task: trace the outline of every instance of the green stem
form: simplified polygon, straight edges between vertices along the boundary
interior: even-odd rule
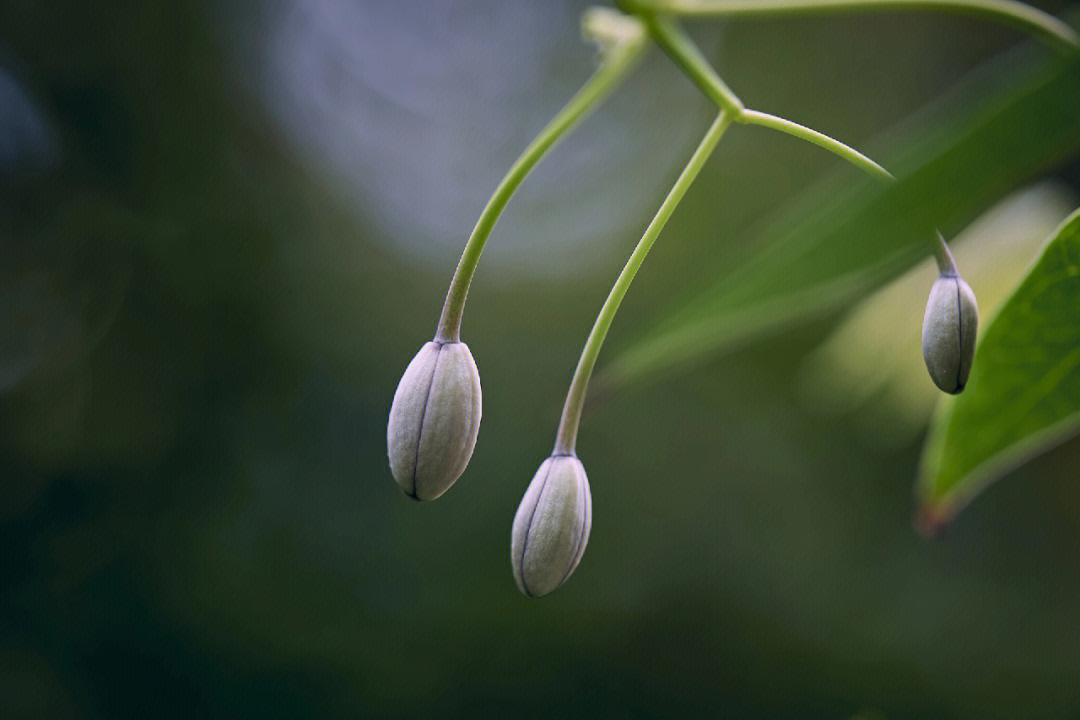
[[[785,15],[800,13],[837,13],[867,11],[941,11],[986,18],[1034,35],[1063,50],[1075,51],[1080,45],[1076,31],[1060,20],[1027,4],[1013,0],[634,0],[631,4],[636,12],[670,13],[685,16],[742,17]]]
[[[765,113],[746,109],[741,101],[726,85],[678,23],[668,17],[646,14],[642,16],[652,36],[672,59],[702,91],[708,97],[722,109],[726,110],[735,122],[757,125],[777,130],[800,138],[832,152],[862,169],[883,179],[892,180],[892,175],[871,159],[845,144],[817,131],[782,118]]]
[[[718,75],[683,29],[672,18],[648,14],[641,16],[655,41],[698,87],[708,97],[722,109],[726,110],[732,120],[739,121],[744,111],[743,103]]]
[[[866,171],[882,179],[891,181],[895,179],[889,172],[873,160],[852,148],[820,132],[779,117],[751,110],[745,110],[743,114],[743,123],[757,125],[774,129],[802,139],[830,151]]]
[[[940,231],[936,231],[936,237],[937,241],[934,245],[934,254],[940,274],[944,276],[960,276],[954,259]]]
[[[555,455],[574,455],[577,434],[589,380],[604,340],[619,306],[643,261],[665,225],[695,179],[733,119],[729,112],[722,110],[706,133],[645,231],[620,273],[601,309],[589,334],[578,363],[565,401],[554,450]]]
[[[608,96],[636,63],[647,45],[643,38],[630,37],[607,47],[601,65],[586,83],[529,145],[504,177],[485,207],[466,245],[450,285],[439,321],[435,338],[437,342],[458,342],[463,311],[471,281],[483,249],[500,216],[514,193],[533,168],[555,144],[564,137]]]

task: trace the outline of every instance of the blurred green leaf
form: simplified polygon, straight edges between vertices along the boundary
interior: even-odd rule
[[[68,691],[47,659],[37,654],[22,651],[2,650],[0,654],[0,715],[14,720],[36,718],[78,718],[82,715],[73,703]]]
[[[702,361],[844,306],[928,254],[934,225],[951,234],[1011,189],[1075,155],[1080,148],[1080,60],[1047,57],[1024,46],[980,68],[947,97],[912,118],[887,137],[875,155],[899,178],[897,184],[884,186],[867,178],[853,177],[849,169],[825,179],[788,206],[782,216],[767,224],[756,236],[775,239],[735,271],[716,280],[705,292],[685,302],[615,357],[598,379],[597,386],[608,389],[673,366]]]
[[[924,453],[918,492],[928,530],[936,530],[992,482],[1029,459],[1073,436],[1080,428],[1080,325],[1075,321],[1080,314],[1080,211],[1073,214],[1058,230],[1030,272],[990,324],[977,350],[967,391],[947,404],[935,419]]]

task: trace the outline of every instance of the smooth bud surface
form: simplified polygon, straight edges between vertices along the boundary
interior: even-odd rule
[[[962,391],[970,373],[975,346],[978,312],[974,293],[964,280],[955,275],[942,275],[933,284],[928,301],[922,329],[923,356],[930,375],[936,385],[946,393],[956,394]]]
[[[511,556],[515,580],[521,592],[530,597],[542,596],[561,586],[578,565],[586,546],[591,528],[592,515],[590,487],[582,464],[575,456],[551,456],[544,461],[533,478],[520,504],[514,519],[511,541]]]
[[[427,501],[439,497],[460,477],[471,457],[476,441],[481,418],[481,388],[476,364],[466,344],[427,342],[408,366],[397,388],[390,413],[387,432],[389,461],[393,476],[405,493],[416,500]]]

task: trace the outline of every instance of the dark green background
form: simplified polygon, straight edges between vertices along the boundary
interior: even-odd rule
[[[647,717],[846,718],[868,707],[892,718],[1071,718],[1080,716],[1080,445],[1073,442],[1018,471],[979,499],[938,542],[924,541],[911,529],[912,489],[920,447],[872,450],[845,419],[826,419],[795,401],[795,369],[836,319],[828,318],[699,368],[626,389],[589,414],[577,446],[593,487],[594,526],[582,564],[564,588],[543,600],[527,600],[514,587],[507,553],[515,505],[553,442],[559,406],[584,336],[637,232],[596,239],[588,272],[550,271],[499,281],[507,266],[480,266],[463,327],[484,382],[484,418],[473,462],[456,486],[438,502],[418,506],[399,493],[385,462],[385,422],[396,381],[413,353],[431,336],[454,261],[444,252],[424,261],[375,219],[360,193],[303,151],[268,115],[229,39],[275,5],[237,4],[224,14],[200,3],[73,2],[0,3],[0,70],[15,79],[49,128],[53,149],[24,139],[0,169],[0,551],[0,715],[7,717]],[[749,105],[792,117],[858,145],[938,96],[976,66],[1021,40],[1012,32],[980,21],[924,15],[734,23],[721,33],[699,23],[694,33]],[[734,129],[650,255],[612,330],[611,353],[664,309],[748,253],[742,233],[839,161],[814,148],[760,129]],[[688,90],[686,107],[650,108],[635,123],[709,122],[708,104]],[[557,43],[577,48],[576,3],[560,3]],[[680,139],[648,183],[668,182],[691,145]],[[559,105],[523,106],[512,122],[536,130]],[[570,63],[551,68],[552,81],[572,89],[590,70]],[[642,72],[680,82],[654,51]],[[460,3],[462,22],[482,23],[485,5]],[[425,13],[424,3],[401,4],[403,27]],[[1053,174],[1077,187],[1075,159]],[[627,222],[644,224],[660,196]]]

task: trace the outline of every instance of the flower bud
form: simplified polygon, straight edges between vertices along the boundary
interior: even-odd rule
[[[971,368],[975,345],[978,313],[974,294],[966,282],[956,275],[942,275],[934,282],[929,296],[922,329],[923,356],[930,375],[936,385],[946,393],[956,394],[962,391],[967,381]]]
[[[520,590],[527,596],[537,597],[547,594],[562,585],[577,566],[586,547],[591,527],[592,516],[590,487],[582,463],[575,456],[555,455],[542,462],[520,504],[514,519],[511,541],[511,556],[515,580]]]
[[[438,498],[457,480],[469,462],[476,442],[481,416],[481,390],[477,368],[467,345],[461,342],[443,343],[433,341],[425,344],[408,366],[397,388],[390,413],[387,432],[389,461],[393,476],[406,494],[417,500],[426,501]]]

